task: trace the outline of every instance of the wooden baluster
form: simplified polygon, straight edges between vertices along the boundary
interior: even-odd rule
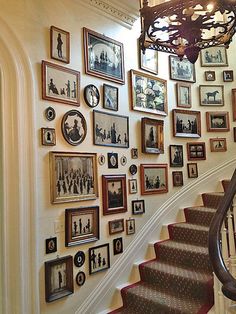
[[[219,293],[221,288],[220,282],[219,281],[215,274],[216,273],[213,273],[214,285],[214,308],[215,314],[221,314],[220,311]]]

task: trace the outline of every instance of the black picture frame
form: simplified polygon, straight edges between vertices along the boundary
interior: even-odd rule
[[[89,253],[88,251],[89,257],[89,274],[91,275],[98,272],[104,271],[110,268],[110,260],[109,243],[107,243],[95,247],[89,248]]]
[[[79,251],[75,254],[74,259],[74,264],[76,267],[80,267],[83,266],[83,265],[85,261],[85,253],[83,251]]]
[[[170,145],[169,148],[170,166],[171,167],[183,167],[184,162],[183,153],[183,145]]]
[[[111,153],[107,153],[108,163],[108,168],[111,169],[117,169],[118,167],[118,153],[113,153],[113,152]]]
[[[57,252],[57,237],[51,237],[53,238],[49,238],[45,240],[46,254],[48,254],[52,253]]]
[[[123,241],[122,237],[118,237],[120,238],[113,239],[113,254],[116,255],[123,253]]]
[[[86,280],[86,276],[84,272],[82,271],[80,271],[76,276],[76,282],[78,286],[82,286],[85,282]]]
[[[95,85],[91,84],[90,84],[86,86],[85,85],[84,92],[84,99],[87,105],[92,108],[96,107],[99,104],[100,100],[100,94],[98,89]]]
[[[144,200],[132,200],[132,214],[135,215],[144,214],[145,212],[145,204]]]

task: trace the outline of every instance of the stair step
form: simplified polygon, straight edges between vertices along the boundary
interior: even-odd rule
[[[229,185],[230,181],[231,180],[222,180],[222,184],[224,191],[224,193],[227,189]]]
[[[213,193],[203,193],[202,196],[203,203],[205,207],[213,208],[217,208],[219,203],[223,197],[224,195],[224,193],[222,192],[217,192]]]
[[[209,226],[214,215],[216,211],[216,209],[215,208],[211,208],[200,206],[196,207],[189,207],[184,209],[185,216],[186,218],[186,222],[191,223],[197,224],[205,226]]]

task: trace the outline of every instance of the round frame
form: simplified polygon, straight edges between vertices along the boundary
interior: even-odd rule
[[[81,271],[82,272],[79,272],[76,276],[76,282],[78,286],[81,286],[85,283],[86,277],[85,273]]]
[[[87,105],[92,108],[96,107],[99,103],[100,99],[100,94],[98,89],[95,85],[91,84],[88,84],[84,89],[84,98]]]
[[[134,164],[132,164],[129,168],[129,170],[131,174],[131,175],[135,175],[137,172],[137,166]]]
[[[74,259],[74,263],[76,267],[80,267],[84,264],[85,260],[85,253],[83,251],[79,251],[75,254]]]
[[[120,162],[122,166],[125,166],[127,162],[127,160],[126,156],[123,155],[120,159]]]
[[[56,116],[56,113],[54,109],[55,108],[49,107],[45,109],[45,116],[48,121],[52,121],[54,120]]]

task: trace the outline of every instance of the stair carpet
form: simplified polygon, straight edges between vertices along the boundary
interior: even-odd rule
[[[206,193],[202,194],[203,205],[186,208],[184,210],[186,221],[181,223],[175,223],[168,226],[169,235],[169,239],[155,243],[154,246],[156,258],[139,265],[140,281],[123,288],[121,293],[124,306],[108,314],[173,314],[204,314],[208,312],[213,305],[213,276],[208,254],[208,236],[209,226],[218,205],[223,196],[222,192],[217,193]]]

